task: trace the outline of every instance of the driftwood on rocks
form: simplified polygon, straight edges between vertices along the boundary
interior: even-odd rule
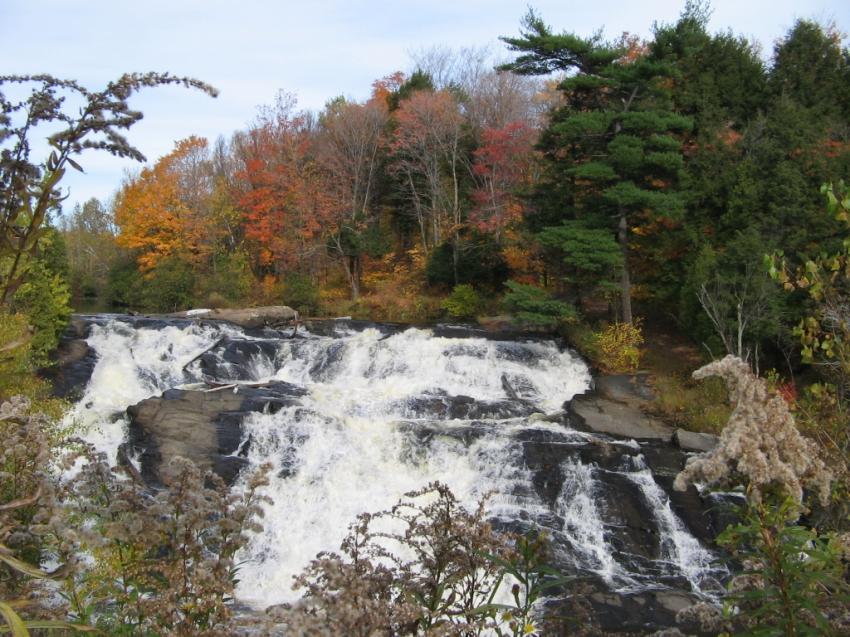
[[[287,306],[265,306],[261,307],[238,309],[197,309],[169,314],[170,317],[203,320],[225,321],[239,326],[245,329],[256,329],[266,327],[280,327],[296,325],[299,319],[299,315],[297,311]]]

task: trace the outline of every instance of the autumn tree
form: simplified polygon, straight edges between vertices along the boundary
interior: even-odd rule
[[[19,86],[32,91],[19,102],[0,93],[0,257],[4,262],[0,275],[0,306],[4,303],[24,280],[27,260],[37,251],[38,244],[45,232],[45,221],[49,212],[57,207],[62,198],[59,185],[67,166],[83,170],[75,158],[87,150],[104,150],[118,157],[144,161],[143,154],[126,140],[121,131],[128,129],[142,118],[142,113],[129,108],[128,99],[142,88],[179,83],[215,96],[217,91],[199,80],[162,73],[123,74],[100,91],[91,91],[73,80],[62,80],[49,75],[12,75],[0,77],[0,86]],[[49,129],[47,140],[51,151],[42,164],[31,158],[33,134]]]
[[[238,205],[242,211],[245,236],[254,249],[259,273],[276,277],[292,270],[304,270],[311,257],[319,254],[322,248],[321,239],[327,227],[332,210],[332,195],[328,191],[322,168],[316,157],[315,122],[309,114],[295,112],[295,98],[281,93],[275,106],[262,112],[255,125],[240,138],[237,146],[243,166],[237,174],[239,185]]]
[[[473,153],[474,160],[472,171],[477,185],[472,193],[473,207],[470,213],[470,221],[482,232],[492,233],[498,242],[507,226],[520,220],[525,207],[519,191],[532,187],[536,177],[535,156],[533,145],[536,139],[536,132],[523,122],[516,121],[499,128],[485,128],[481,134],[481,144]]]
[[[460,101],[466,122],[477,140],[484,129],[502,129],[512,123],[520,122],[532,128],[537,124],[541,114],[541,107],[536,97],[542,86],[539,78],[520,75],[495,69],[491,50],[487,48],[462,47],[456,50],[446,47],[436,46],[414,52],[412,56],[417,69],[430,77],[436,89],[454,91]]]
[[[363,104],[339,99],[329,103],[320,117],[317,152],[319,163],[326,173],[328,186],[333,195],[332,225],[328,233],[329,248],[343,263],[353,299],[357,299],[360,293],[360,280],[362,272],[362,254],[368,250],[366,233],[377,221],[376,202],[378,175],[382,158],[380,153],[384,146],[384,134],[388,118],[388,108],[386,100],[377,95]]]
[[[462,143],[464,121],[457,101],[451,93],[445,90],[433,92],[423,90],[402,101],[395,115],[397,125],[390,148],[392,157],[390,170],[395,174],[418,223],[423,251],[427,253],[446,240],[452,240],[455,247],[453,260],[456,265],[458,237],[463,216],[463,205],[461,189],[464,176],[469,174],[469,164]]]
[[[199,176],[200,165],[207,150],[207,141],[194,136],[178,142],[173,151],[158,160],[153,167],[143,169],[137,178],[130,179],[119,192],[115,205],[115,222],[119,229],[117,244],[136,252],[139,268],[143,271],[150,271],[164,258],[174,256],[191,263],[198,263],[209,254],[210,245],[206,238],[208,226],[203,214],[204,199],[209,195],[207,180]]]

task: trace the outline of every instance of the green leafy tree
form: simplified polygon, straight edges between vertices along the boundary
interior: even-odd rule
[[[96,298],[106,286],[108,270],[118,255],[115,239],[115,228],[111,213],[97,198],[91,198],[82,205],[76,204],[72,212],[62,217],[58,226],[67,247],[69,275],[72,291],[76,297]]]
[[[191,307],[194,299],[193,293],[196,280],[196,276],[191,264],[175,256],[170,256],[163,259],[145,276],[140,296],[142,305],[150,310],[172,312]]]
[[[673,25],[656,25],[653,39],[649,45],[649,54],[652,59],[673,65],[675,72],[672,76],[672,98],[676,112],[691,117],[694,122],[693,138],[706,141],[726,129],[739,130],[760,110],[765,110],[767,98],[767,74],[757,46],[746,39],[728,32],[710,34],[707,29],[711,12],[708,3],[688,0],[680,17]]]
[[[562,71],[566,75],[559,85],[565,105],[553,112],[540,144],[550,168],[550,179],[561,181],[561,200],[557,202],[573,218],[590,220],[595,224],[609,223],[615,228],[623,262],[620,280],[622,320],[632,322],[631,294],[630,229],[643,222],[678,218],[683,210],[683,201],[675,191],[683,161],[678,135],[690,129],[692,120],[672,111],[667,84],[672,70],[666,65],[648,57],[637,42],[607,43],[598,34],[587,39],[567,33],[556,34],[531,10],[524,19],[521,38],[501,38],[519,57],[501,68],[523,74],[545,74]]]
[[[841,47],[842,36],[834,25],[826,26],[807,20],[798,20],[784,39],[777,42],[774,52],[774,62],[770,75],[769,86],[776,97],[785,97],[823,117],[830,118],[839,118],[846,122],[850,115],[850,50]]]
[[[753,228],[741,232],[720,251],[708,244],[704,245],[695,260],[683,287],[683,293],[693,297],[683,300],[683,320],[701,324],[692,328],[692,333],[700,333],[705,343],[711,346],[718,341],[725,354],[731,354],[748,361],[758,370],[762,343],[780,339],[783,335],[781,320],[785,305],[764,264],[764,255],[770,250]]]

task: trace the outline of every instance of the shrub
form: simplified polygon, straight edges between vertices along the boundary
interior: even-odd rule
[[[141,303],[141,292],[144,282],[134,259],[128,257],[117,260],[110,268],[107,275],[106,300],[111,306],[122,307],[139,307]]]
[[[284,277],[281,298],[283,303],[295,309],[300,313],[306,315],[314,315],[318,313],[320,308],[318,288],[308,275],[296,272],[290,272]]]
[[[235,587],[237,567],[234,556],[244,543],[248,532],[262,530],[256,520],[260,512],[259,504],[267,500],[257,492],[266,482],[267,467],[262,467],[248,481],[245,493],[231,493],[221,479],[212,472],[202,473],[191,461],[175,456],[162,472],[165,489],[152,494],[130,477],[119,477],[102,456],[87,452],[87,462],[71,487],[76,524],[82,547],[94,556],[94,563],[65,580],[64,588],[73,618],[95,625],[110,635],[192,635],[207,636],[232,634],[227,628],[233,613],[227,602]]]
[[[636,371],[640,364],[641,353],[640,346],[643,342],[643,338],[639,322],[630,323],[614,323],[605,327],[595,335],[598,348],[598,357],[597,364],[608,373],[630,373]]]
[[[155,267],[144,275],[139,296],[142,306],[146,309],[154,311],[172,312],[191,307],[193,303],[193,290],[195,282],[195,274],[191,265],[177,257],[171,256],[159,261]]]
[[[12,305],[15,310],[26,314],[34,330],[30,346],[30,359],[35,366],[45,366],[48,362],[50,352],[57,346],[60,334],[66,326],[71,313],[70,300],[70,292],[67,284],[59,274],[53,273],[40,261],[35,261],[29,265],[24,281],[16,291]]]
[[[509,290],[503,297],[503,304],[507,310],[511,312],[521,324],[551,329],[563,324],[571,322],[575,319],[575,308],[570,304],[553,299],[547,291],[539,287],[509,281],[505,283]]]
[[[448,313],[451,318],[458,319],[467,319],[474,318],[478,312],[481,305],[481,298],[471,285],[467,284],[456,285],[451,294],[443,301],[442,306]]]
[[[695,379],[718,376],[725,381],[734,408],[722,432],[718,445],[711,451],[688,459],[683,471],[677,475],[673,488],[681,491],[694,482],[703,482],[710,485],[723,482],[744,483],[751,501],[757,503],[768,489],[779,490],[798,503],[802,503],[804,487],[816,490],[822,503],[829,503],[831,473],[820,459],[818,449],[814,443],[800,435],[787,403],[781,396],[769,391],[766,382],[753,374],[748,365],[739,358],[730,355],[721,360],[710,363],[695,371],[693,375]]]
[[[850,618],[846,617],[848,588],[841,565],[839,540],[835,535],[819,535],[815,530],[796,524],[799,514],[799,504],[791,498],[779,500],[771,494],[762,501],[743,507],[741,523],[729,527],[718,537],[718,543],[725,548],[743,565],[742,571],[730,583],[726,604],[735,635],[748,636],[776,635],[791,636],[845,634],[850,627]]]
[[[508,267],[499,245],[486,237],[476,237],[469,240],[461,240],[458,250],[458,261],[455,269],[453,245],[449,242],[439,245],[431,253],[426,264],[426,277],[429,285],[452,286],[458,284],[467,284],[486,285],[496,288],[504,282],[509,273]],[[457,273],[457,280],[455,280],[455,270]]]
[[[241,251],[227,254],[220,254],[216,256],[211,271],[200,279],[199,298],[204,299],[204,306],[216,305],[222,306],[243,301],[250,293],[256,282],[251,272],[247,255]]]
[[[306,591],[303,602],[278,614],[288,634],[330,635],[481,635],[486,631],[513,636],[537,634],[538,624],[531,608],[546,588],[564,581],[544,565],[548,544],[544,536],[522,537],[496,533],[486,521],[483,502],[472,512],[465,510],[446,486],[438,483],[409,494],[387,512],[360,515],[341,546],[342,554],[320,554],[295,581]],[[501,585],[509,586],[514,605],[494,604],[495,595]]]
[[[134,480],[132,473],[110,468],[103,458],[84,448],[72,454],[59,455],[67,441],[45,416],[31,414],[29,401],[19,396],[0,404],[0,434],[5,443],[0,451],[0,616],[12,627],[81,629],[95,625],[108,635],[158,636],[171,635],[229,635],[232,610],[227,603],[236,583],[235,553],[244,545],[247,532],[261,530],[256,521],[263,498],[257,490],[266,483],[267,466],[248,478],[244,491],[232,493],[214,473],[202,474],[193,463],[177,457],[162,472],[166,489],[152,493]],[[38,586],[46,579],[62,580],[60,590],[68,605],[57,605],[55,585],[49,590]],[[81,459],[85,460],[74,478],[61,481],[56,474]],[[78,625],[32,617],[61,616],[66,612]],[[51,574],[41,570],[39,566],[48,559],[60,564]]]

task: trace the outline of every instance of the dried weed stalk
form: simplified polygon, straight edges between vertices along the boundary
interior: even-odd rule
[[[765,381],[753,374],[748,365],[739,358],[731,355],[702,367],[693,373],[695,379],[718,376],[725,381],[734,409],[720,437],[718,445],[711,451],[689,459],[684,469],[676,478],[674,488],[684,490],[691,484],[698,482],[712,484],[732,482],[741,477],[746,482],[751,501],[757,504],[768,487],[778,487],[799,503],[803,500],[803,488],[814,490],[825,505],[829,500],[832,475],[819,457],[818,448],[814,443],[800,435],[788,406],[780,395],[770,392]]]

